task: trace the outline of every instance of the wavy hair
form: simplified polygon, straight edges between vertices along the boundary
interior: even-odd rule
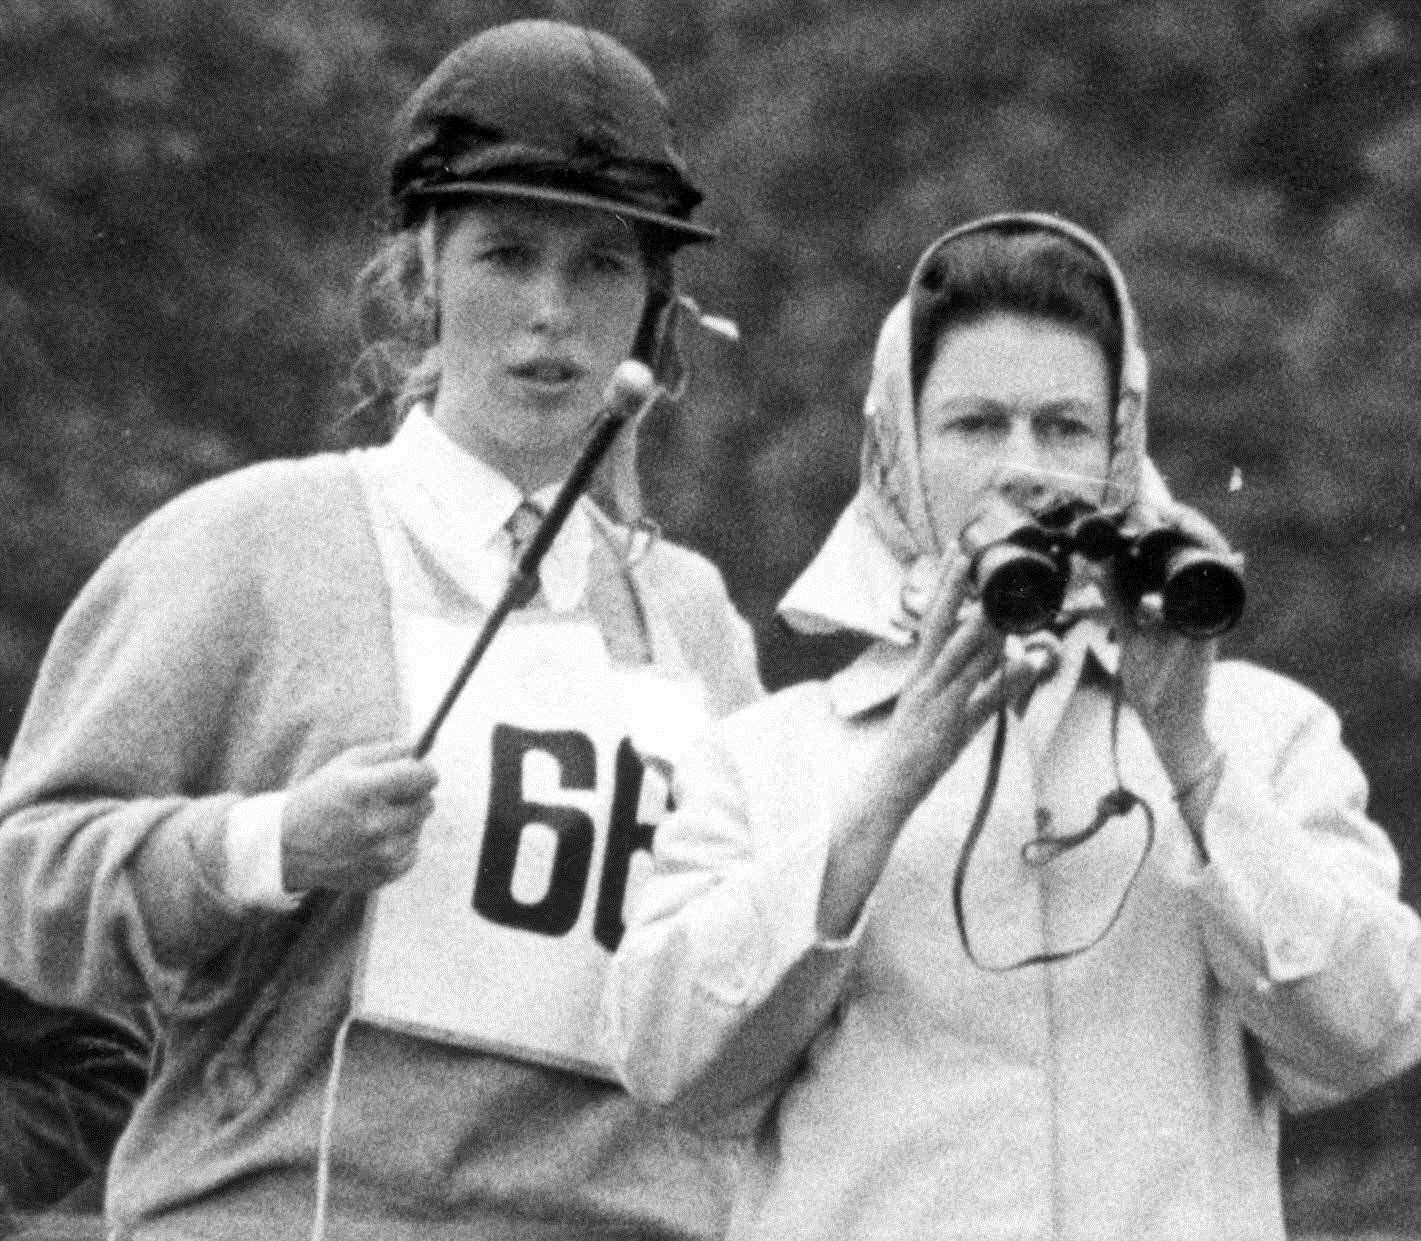
[[[1110,408],[1116,408],[1123,351],[1123,325],[1111,275],[1099,257],[1071,238],[1025,223],[1008,223],[964,234],[942,246],[921,275],[913,306],[911,366],[912,390],[916,401],[943,335],[952,328],[976,322],[995,313],[1013,313],[1042,318],[1079,330],[1103,349],[1111,379]]]

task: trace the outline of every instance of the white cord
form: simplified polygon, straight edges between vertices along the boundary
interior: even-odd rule
[[[355,1016],[350,1013],[342,1022],[334,1042],[331,1067],[328,1074],[321,1117],[316,1178],[316,1196],[310,1241],[324,1241],[326,1225],[330,1172],[330,1150],[339,1084],[348,1032]]]

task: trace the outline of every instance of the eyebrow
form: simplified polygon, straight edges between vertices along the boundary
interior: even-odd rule
[[[478,242],[483,243],[508,240],[522,240],[526,235],[526,229],[520,228],[517,220],[493,219],[478,219],[470,235]]]
[[[1035,407],[1034,413],[1053,414],[1057,413],[1090,414],[1096,412],[1096,408],[1090,401],[1077,398],[1064,398]]]
[[[999,401],[990,397],[977,397],[971,394],[964,394],[957,397],[950,397],[937,406],[944,411],[957,411],[964,408],[988,414],[1010,414],[1018,405],[1012,401]],[[1059,397],[1041,402],[1031,407],[1033,414],[1065,414],[1069,412],[1090,412],[1093,407],[1089,399],[1082,397]]]
[[[524,219],[515,218],[497,218],[480,222],[473,236],[478,244],[514,242],[524,243],[537,241],[544,231]],[[635,253],[640,245],[634,231],[612,224],[606,227],[597,228],[584,234],[582,242],[587,248],[613,250]]]
[[[936,408],[943,413],[969,412],[974,413],[1007,414],[1018,408],[1016,404],[984,397],[964,395],[944,401]],[[1093,404],[1085,398],[1065,397],[1044,402],[1030,407],[1031,414],[1076,413],[1094,413]]]

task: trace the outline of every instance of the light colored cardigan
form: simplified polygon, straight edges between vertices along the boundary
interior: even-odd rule
[[[345,1013],[364,899],[318,891],[291,915],[245,910],[222,894],[224,816],[240,796],[286,787],[351,745],[409,735],[397,696],[388,593],[357,478],[347,457],[327,456],[244,469],[179,497],[131,533],[90,582],[57,631],[10,759],[0,799],[0,969],[40,998],[72,1004],[152,1001],[164,1026],[159,1070],[113,1160],[108,1215],[138,1238],[305,1237],[309,1228],[321,1103],[336,1032]],[[725,1169],[719,1152],[651,1122],[619,1090],[568,1074],[416,1041],[357,1024],[349,1037],[336,1114],[328,1237],[555,1241],[575,1237],[710,1238],[723,1223]],[[729,603],[717,571],[700,557],[662,541],[631,571],[635,597],[663,642],[657,661],[684,662],[705,681],[712,710],[723,712],[758,695],[748,629]]]

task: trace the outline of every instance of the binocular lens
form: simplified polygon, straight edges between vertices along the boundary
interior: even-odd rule
[[[1166,624],[1179,632],[1195,638],[1211,638],[1224,634],[1237,623],[1244,609],[1245,589],[1241,578],[1234,568],[1206,551],[1187,547],[1175,553],[1169,560],[1162,592],[1163,614]]]
[[[1051,622],[1064,602],[1067,580],[1057,560],[1045,552],[1008,544],[998,544],[982,550],[975,568],[975,577],[981,585],[981,601],[985,614],[997,628],[1005,632],[1022,635],[1036,632]]]

